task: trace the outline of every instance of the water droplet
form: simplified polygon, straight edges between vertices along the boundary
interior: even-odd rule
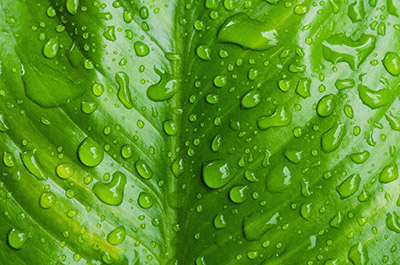
[[[355,81],[352,79],[338,79],[335,83],[335,87],[339,90],[341,90],[354,87],[355,85]]]
[[[312,193],[309,189],[309,183],[306,179],[302,179],[301,184],[301,194],[302,196],[307,198],[311,196],[312,194]]]
[[[312,203],[303,203],[300,208],[300,214],[305,220],[309,220],[312,214],[312,207],[311,209]]]
[[[387,0],[387,9],[389,13],[390,14],[394,16],[397,16],[397,18],[400,14],[400,3],[396,0]]]
[[[208,94],[205,98],[207,103],[214,105],[218,103],[219,101],[219,95],[217,94]]]
[[[346,116],[352,119],[354,116],[354,112],[352,106],[348,105],[347,104],[344,108],[344,112]]]
[[[240,204],[246,201],[248,196],[247,194],[248,188],[248,186],[235,186],[231,188],[229,192],[229,196],[232,202]]]
[[[276,46],[279,42],[277,30],[272,27],[270,23],[263,23],[259,21],[252,19],[248,17],[244,14],[238,14],[227,19],[221,27],[218,32],[218,41],[225,43],[231,43],[236,44],[244,48],[255,50],[265,50]]]
[[[218,189],[226,185],[234,176],[233,171],[227,163],[223,160],[215,160],[204,163],[203,166],[202,170],[203,180],[208,187],[214,189]]]
[[[9,128],[4,119],[4,115],[0,113],[0,132],[5,132],[9,130]]]
[[[302,160],[303,155],[303,151],[295,149],[286,149],[284,152],[284,156],[291,162],[295,164],[300,163]]]
[[[176,177],[180,176],[184,172],[183,159],[181,158],[177,158],[171,165],[171,169],[172,171]]]
[[[12,154],[8,153],[9,152],[4,152],[3,155],[3,163],[6,167],[11,168],[15,166],[14,158],[13,158]]]
[[[330,94],[325,96],[318,102],[317,109],[317,111],[318,115],[322,117],[326,117],[330,116],[333,112],[334,108],[335,108],[334,95]]]
[[[175,79],[174,80],[172,75],[166,72],[162,72],[156,68],[154,68],[154,70],[160,77],[161,78],[159,82],[150,86],[147,91],[147,95],[151,100],[156,101],[162,101],[167,100],[173,97],[176,93],[178,89],[177,85],[177,81]]]
[[[133,153],[133,149],[132,145],[128,144],[124,145],[123,145],[121,149],[121,154],[123,158],[128,159],[132,157]]]
[[[334,64],[341,62],[347,62],[352,70],[361,65],[372,51],[375,49],[376,37],[372,35],[367,35],[363,34],[358,41],[354,41],[349,37],[345,36],[345,34],[334,34],[327,40],[323,42],[323,57],[328,61]]]
[[[110,244],[114,245],[118,245],[122,243],[125,240],[126,236],[126,232],[125,227],[121,226],[119,227],[118,227],[112,231],[107,235],[107,240]]]
[[[266,184],[267,190],[273,193],[277,192],[281,192],[288,188],[286,187],[291,184],[291,172],[287,166],[279,165],[275,165],[277,166],[272,167],[269,172],[267,177],[266,178]]]
[[[99,83],[94,83],[92,86],[92,93],[96,96],[101,96],[103,94],[105,89],[103,84]]]
[[[357,174],[353,174],[343,181],[336,189],[339,194],[341,198],[341,199],[345,199],[351,196],[358,191],[361,180],[360,176],[357,172]]]
[[[42,207],[44,209],[48,209],[52,207],[55,203],[57,199],[55,194],[52,192],[44,192],[41,196],[39,202],[40,207]]]
[[[225,75],[217,75],[213,80],[214,85],[218,88],[224,87],[227,83],[227,76]]]
[[[243,222],[243,231],[245,239],[249,241],[256,241],[261,240],[265,233],[275,227],[280,216],[278,212],[275,213],[258,211],[253,213],[248,216],[244,217]]]
[[[96,102],[93,102],[83,101],[81,107],[83,113],[87,114],[91,114],[95,111],[96,111],[98,106]]]
[[[118,171],[113,174],[112,180],[110,182],[106,183],[99,182],[95,183],[92,189],[94,194],[96,195],[98,199],[107,204],[116,206],[120,205],[123,201],[124,194],[124,190],[126,183],[126,175]]]
[[[396,116],[395,116],[391,113],[389,112],[385,114],[385,116],[390,125],[391,129],[396,131],[400,131],[400,117]]]
[[[330,221],[329,223],[331,227],[333,227],[339,229],[340,225],[342,221],[343,217],[341,212],[338,212]]]
[[[293,88],[293,81],[289,79],[282,79],[278,81],[278,86],[280,90],[284,92],[288,92],[289,90]]]
[[[135,167],[140,176],[145,179],[149,179],[153,176],[153,172],[146,162],[142,161],[144,160],[139,159],[135,164]]]
[[[296,91],[297,94],[304,98],[310,97],[311,95],[310,91],[311,81],[310,79],[303,78],[299,80],[297,84]]]
[[[41,167],[36,158],[36,149],[32,151],[23,152],[20,156],[23,163],[27,170],[37,178],[37,179],[42,180],[46,180],[48,179],[47,175],[45,175]]]
[[[69,13],[73,15],[77,14],[79,5],[79,0],[67,0],[66,3],[66,7]]]
[[[352,21],[354,23],[362,21],[365,15],[365,11],[363,1],[357,1],[349,5],[348,10],[348,15]]]
[[[340,145],[346,133],[346,129],[344,124],[343,123],[335,122],[335,124],[327,131],[322,135],[321,140],[321,146],[323,151],[327,153],[332,152],[337,149]]]
[[[167,135],[172,136],[176,135],[178,131],[178,128],[176,122],[173,120],[167,120],[163,122],[163,127],[164,131]]]
[[[374,90],[373,90],[368,87],[364,85],[360,84],[358,87],[359,95],[363,103],[373,109],[379,108],[388,104],[391,99],[388,89]]]
[[[202,44],[196,48],[196,53],[201,60],[207,61],[211,60],[210,53],[211,55],[211,51],[208,45]]]
[[[256,172],[251,170],[246,170],[244,173],[245,178],[249,181],[252,182],[258,182],[259,180],[256,175]]]
[[[211,150],[214,152],[218,152],[220,150],[221,146],[221,137],[220,135],[216,135],[213,139],[211,145]]]
[[[369,151],[366,150],[358,153],[351,154],[350,157],[352,161],[358,164],[364,163],[369,157],[370,155]]]
[[[390,230],[397,233],[400,233],[400,227],[399,216],[396,212],[392,211],[392,212],[387,213],[386,222],[386,224],[389,229]]]
[[[153,198],[151,196],[145,192],[141,192],[139,195],[138,200],[139,205],[143,208],[147,209],[152,207],[154,202]]]
[[[104,157],[104,151],[102,147],[90,137],[88,137],[79,145],[78,150],[78,156],[81,162],[85,165],[89,167],[95,167],[101,163]]]
[[[19,250],[23,248],[26,242],[29,238],[29,234],[28,234],[23,231],[19,229],[14,227],[8,233],[7,237],[7,241],[9,246],[14,249]]]
[[[55,58],[57,54],[59,49],[59,42],[58,38],[50,38],[46,43],[43,48],[43,52],[44,56],[45,56],[50,59]]]
[[[142,57],[147,56],[150,52],[150,50],[148,46],[144,43],[140,41],[136,41],[134,44],[134,46],[135,52],[137,56]]]
[[[118,72],[115,76],[115,78],[119,85],[118,97],[119,99],[127,109],[129,109],[133,108],[133,103],[131,93],[129,87],[129,76],[124,72]]]
[[[103,35],[107,40],[111,41],[115,41],[116,39],[115,30],[115,26],[108,26],[103,34]]]
[[[357,244],[352,246],[349,251],[348,256],[350,261],[355,265],[367,265],[369,261],[368,253],[366,248],[363,246],[361,242],[360,242]]]
[[[379,176],[379,181],[382,183],[389,183],[395,181],[398,177],[399,174],[397,165],[398,164],[394,163],[383,168]]]
[[[213,221],[213,224],[216,229],[222,229],[227,227],[227,223],[225,219],[225,217],[222,213],[218,213],[217,216],[216,215]]]
[[[251,90],[244,95],[241,100],[241,106],[246,109],[248,109],[256,107],[261,101],[261,95],[259,91],[257,90]]]
[[[400,57],[397,53],[389,52],[387,52],[383,60],[383,62],[384,66],[389,73],[394,76],[396,76],[400,75]]]
[[[279,127],[286,126],[290,124],[292,119],[292,115],[287,109],[287,108],[281,105],[278,105],[275,110],[273,114],[269,116],[264,116],[258,119],[257,123],[258,127],[262,130],[267,130],[268,128],[275,127]]]
[[[67,163],[62,163],[64,164],[59,164],[56,168],[56,172],[57,176],[63,179],[67,179],[73,176],[75,172],[75,171],[72,165]]]

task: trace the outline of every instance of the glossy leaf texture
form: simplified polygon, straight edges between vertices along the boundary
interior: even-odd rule
[[[128,264],[193,265],[256,264],[262,265],[323,264],[395,264],[399,262],[400,205],[398,172],[400,131],[400,103],[398,97],[400,86],[400,3],[395,0],[200,0],[29,0],[1,0],[0,6],[0,263],[15,264]]]

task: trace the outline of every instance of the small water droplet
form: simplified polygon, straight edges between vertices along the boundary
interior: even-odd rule
[[[9,152],[4,152],[3,155],[3,163],[6,167],[11,168],[15,166],[15,162],[13,157],[12,154],[8,153]]]
[[[229,196],[232,202],[240,204],[246,201],[248,196],[247,194],[248,190],[248,186],[243,186],[239,185],[241,186],[235,186],[231,188],[229,192]]]
[[[253,213],[248,216],[244,217],[243,222],[243,231],[245,239],[249,241],[256,241],[261,240],[265,233],[270,230],[276,226],[280,215],[277,211],[276,213],[273,212],[264,212],[258,211]]]
[[[350,261],[355,265],[367,265],[369,261],[368,253],[366,247],[363,246],[361,242],[360,242],[357,244],[352,246],[349,251],[348,256]]]
[[[64,164],[59,164],[56,168],[56,172],[57,176],[63,179],[67,179],[73,176],[75,172],[75,171],[72,165],[67,163],[62,163]]]
[[[115,30],[115,26],[108,26],[104,32],[103,35],[107,40],[111,41],[115,41],[116,39]]]
[[[178,131],[178,128],[176,122],[173,120],[167,120],[163,122],[163,127],[164,131],[167,135],[172,136],[176,135]]]
[[[364,163],[369,157],[370,156],[370,152],[366,150],[358,153],[351,154],[350,157],[352,161],[358,164]]]
[[[150,86],[147,91],[147,95],[151,100],[156,101],[164,101],[169,99],[173,97],[176,93],[178,89],[177,85],[177,81],[174,79],[172,75],[166,72],[162,72],[156,68],[154,68],[154,70],[160,77],[160,81],[157,83]]]
[[[373,90],[368,87],[364,85],[360,84],[358,87],[359,96],[363,103],[373,109],[379,108],[388,104],[391,99],[391,97],[387,88],[382,89],[378,90]]]
[[[225,217],[222,213],[218,213],[217,216],[216,215],[213,221],[213,224],[216,229],[222,229],[227,227],[227,220],[226,222]]]
[[[23,248],[26,242],[29,238],[29,234],[23,231],[18,228],[14,227],[8,233],[7,237],[7,241],[9,246],[14,249],[19,250]]]
[[[227,80],[227,76],[225,75],[218,75],[214,77],[213,81],[214,85],[218,88],[224,87],[227,83],[228,82]]]
[[[303,155],[303,151],[295,149],[286,149],[284,152],[284,156],[291,162],[295,164],[301,163]]]
[[[211,60],[210,54],[211,56],[211,50],[209,46],[204,44],[200,44],[196,49],[196,53],[201,60],[207,61]]]
[[[333,227],[339,229],[340,225],[342,221],[343,217],[341,212],[338,212],[330,221],[329,223],[331,227]]]
[[[133,149],[132,145],[128,144],[124,145],[123,145],[121,149],[121,154],[123,158],[128,159],[132,157],[133,153]]]
[[[39,202],[40,207],[42,207],[44,209],[48,209],[52,207],[55,203],[57,199],[56,195],[52,192],[44,192],[41,196]]]
[[[279,192],[283,192],[291,183],[291,172],[287,166],[281,165],[277,165],[273,167],[272,167],[269,172],[267,177],[266,178],[266,186],[268,191],[274,193]]]
[[[79,5],[79,0],[67,0],[66,3],[66,7],[68,12],[72,15],[73,15],[77,14]]]
[[[146,162],[140,159],[135,163],[135,167],[140,176],[145,179],[149,179],[153,176],[153,172],[149,166]]]
[[[389,229],[390,230],[397,233],[400,233],[400,227],[399,216],[396,212],[392,211],[392,212],[387,213],[386,222],[386,224]]]
[[[256,107],[261,101],[261,95],[259,91],[257,90],[251,90],[244,95],[241,100],[241,106],[246,109],[248,109]]]
[[[334,96],[333,94],[331,94],[324,96],[318,103],[317,108],[317,112],[319,116],[323,117],[327,117],[331,115],[332,114],[335,107]]]
[[[148,194],[146,192],[142,192],[139,194],[138,201],[139,205],[143,208],[147,209],[152,207],[154,203],[154,199]]]
[[[297,94],[304,98],[307,98],[311,96],[310,90],[311,84],[311,80],[306,78],[303,78],[299,80],[297,84],[296,91]]]

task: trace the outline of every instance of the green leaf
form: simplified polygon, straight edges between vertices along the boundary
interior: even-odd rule
[[[1,0],[0,5],[0,264],[122,264],[197,265],[260,264],[264,265],[321,264],[398,264],[400,257],[398,248],[400,199],[398,174],[400,130],[400,54],[400,6],[396,0],[331,0],[323,1],[301,0],[142,0]]]

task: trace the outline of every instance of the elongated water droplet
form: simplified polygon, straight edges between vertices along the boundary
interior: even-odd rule
[[[338,212],[330,221],[329,223],[331,227],[338,228],[336,229],[340,228],[340,225],[343,219],[342,213],[340,212]]]
[[[141,177],[145,179],[149,179],[153,176],[153,172],[152,170],[146,162],[140,159],[135,163],[135,167]]]
[[[236,44],[244,48],[255,50],[265,50],[273,47],[277,45],[279,41],[278,33],[274,27],[271,27],[271,24],[267,23],[262,23],[256,20],[250,18],[244,14],[238,14],[227,19],[221,27],[218,32],[218,36],[217,37],[218,41],[225,43],[231,43]]]
[[[52,207],[55,203],[57,199],[56,195],[52,192],[44,192],[41,196],[39,202],[40,207],[42,207],[44,209],[48,209]]]
[[[0,112],[0,132],[5,132],[9,130],[9,128],[4,119],[3,113],[2,115]]]
[[[360,84],[358,87],[359,96],[363,103],[373,109],[379,108],[386,105],[390,102],[391,98],[391,97],[387,88],[386,88],[379,90],[373,90],[368,87],[364,85]]]
[[[354,23],[362,21],[365,15],[364,2],[362,1],[357,1],[349,5],[348,10],[348,15],[352,21]]]
[[[305,203],[301,205],[300,210],[300,214],[305,220],[309,220],[312,214],[312,207],[311,209],[312,203]]]
[[[210,161],[203,164],[202,172],[204,184],[205,183],[209,188],[214,189],[218,189],[224,186],[234,177],[234,173],[230,166],[223,160],[212,160],[214,161]]]
[[[148,209],[146,208],[151,208],[153,206],[154,200],[149,194],[145,192],[141,192],[139,195],[138,200],[139,205],[143,208]]]
[[[211,150],[214,152],[218,152],[220,150],[221,146],[221,135],[216,135],[213,139],[211,145]]]
[[[335,83],[335,87],[339,90],[341,90],[354,87],[355,85],[355,81],[352,79],[338,79]]]
[[[118,227],[112,231],[107,235],[107,240],[110,244],[114,245],[118,245],[122,243],[125,240],[126,236],[126,231],[124,226],[119,226],[121,227]]]
[[[18,228],[14,227],[8,233],[7,238],[7,242],[10,247],[14,249],[19,250],[23,248],[26,242],[29,238],[29,234],[23,231]]]
[[[182,173],[183,175],[184,169],[183,160],[182,158],[178,158],[176,159],[175,159],[173,163],[171,165],[171,169],[175,176],[177,177],[181,175]]]
[[[337,149],[340,145],[346,133],[345,125],[341,123],[337,122],[336,122],[332,128],[331,128],[322,135],[321,140],[321,146],[323,151],[327,153],[331,152]]]
[[[178,89],[177,86],[177,82],[173,77],[172,75],[166,72],[162,72],[156,68],[154,68],[154,70],[160,77],[161,78],[159,82],[150,86],[147,91],[147,95],[151,100],[156,101],[162,101],[167,100],[171,98],[176,94]]]
[[[98,199],[107,204],[116,206],[120,205],[123,201],[124,194],[124,190],[126,183],[126,175],[118,171],[113,174],[111,182],[105,183],[100,182],[95,183],[92,189],[94,194],[98,197]]]
[[[358,191],[361,180],[361,178],[359,174],[357,173],[358,174],[353,174],[343,181],[336,189],[339,194],[341,198],[341,199],[345,199],[349,197]]]
[[[296,91],[297,94],[304,98],[307,98],[311,96],[310,90],[311,84],[311,83],[310,79],[304,78],[303,78],[299,80],[297,84]]]
[[[103,34],[103,35],[107,40],[111,41],[115,41],[116,39],[115,30],[115,26],[108,26]]]
[[[253,213],[248,216],[244,217],[243,222],[243,231],[245,239],[249,241],[256,241],[261,240],[265,233],[275,227],[276,227],[280,215],[277,211],[276,213],[272,212],[263,212],[259,211]]]
[[[398,179],[399,172],[398,171],[398,167],[396,163],[393,163],[383,168],[379,176],[379,181],[382,183],[389,183],[394,181],[397,179]]]
[[[261,95],[259,91],[257,90],[251,90],[244,95],[241,100],[241,106],[246,109],[248,109],[256,107],[261,101]]]
[[[350,157],[352,161],[358,164],[364,163],[369,157],[370,156],[370,152],[366,150],[358,153],[351,154]]]
[[[119,85],[118,97],[119,99],[127,109],[129,109],[133,108],[133,102],[131,94],[129,87],[129,76],[124,72],[118,72],[115,76],[115,78]]]
[[[267,177],[266,178],[266,184],[267,190],[273,193],[280,192],[284,191],[287,187],[287,186],[291,184],[291,179],[292,177],[291,172],[287,166],[279,165],[275,165],[277,166],[272,167],[269,172]]]
[[[23,152],[20,156],[23,163],[27,170],[37,178],[37,179],[42,180],[46,180],[48,179],[47,175],[45,175],[41,166],[38,162],[36,158],[36,149],[32,151]]]
[[[73,15],[77,14],[79,5],[79,0],[67,0],[66,3],[66,7],[69,13]]]
[[[343,34],[334,34],[327,40],[322,43],[323,53],[323,57],[328,61],[334,64],[341,62],[347,62],[352,70],[361,65],[372,51],[375,49],[376,37],[372,35],[367,35],[363,34],[358,41],[354,41],[349,37],[348,37]]]
[[[397,53],[389,52],[387,52],[383,60],[383,63],[386,69],[391,75],[396,76],[400,75],[400,57]]]
[[[78,156],[81,162],[85,165],[89,167],[95,167],[101,163],[104,157],[104,149],[96,142],[92,139],[92,138],[88,137],[82,141],[78,148]]]
[[[317,111],[318,115],[322,117],[326,117],[330,116],[333,112],[334,108],[335,108],[334,95],[330,94],[325,96],[318,102],[317,109]]]
[[[387,213],[386,222],[387,227],[392,231],[398,233],[400,233],[400,227],[399,216],[396,212],[392,211],[392,212]]]
[[[292,115],[284,106],[280,105],[278,105],[275,110],[273,114],[269,116],[264,116],[258,119],[257,122],[258,127],[262,130],[267,130],[268,128],[275,127],[279,127],[286,126],[290,124],[292,119]]]
[[[59,49],[59,42],[58,38],[50,38],[46,43],[43,48],[43,52],[44,56],[45,56],[50,59],[55,58],[57,54]]]
[[[369,261],[368,253],[366,248],[363,246],[361,242],[360,242],[357,244],[352,246],[349,251],[348,256],[350,261],[355,265],[367,265]]]

